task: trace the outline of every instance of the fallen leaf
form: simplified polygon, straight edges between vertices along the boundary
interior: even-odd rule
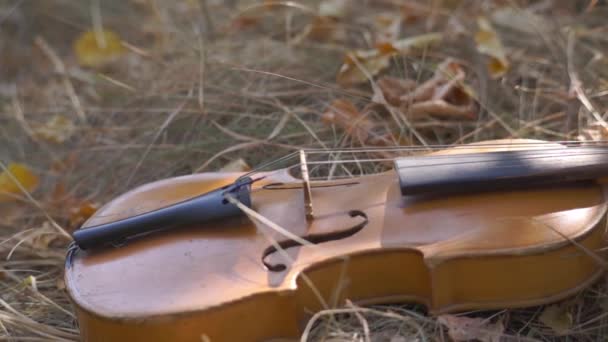
[[[573,316],[569,311],[567,305],[560,305],[556,304],[545,307],[545,308],[539,317],[539,321],[545,325],[553,330],[556,334],[561,335],[568,333],[573,323]]]
[[[443,36],[439,33],[428,33],[391,42],[383,42],[378,44],[375,49],[365,50],[357,50],[348,52],[340,69],[336,78],[336,82],[342,86],[346,87],[362,83],[368,80],[366,73],[373,77],[390,66],[390,59],[394,56],[400,54],[406,54],[416,48],[421,48],[440,41]]]
[[[359,143],[363,144],[369,139],[369,134],[373,129],[375,125],[358,110],[355,105],[346,100],[338,99],[332,102],[332,103],[322,116],[322,121],[327,124],[334,124],[344,129],[347,134],[356,139]]]
[[[23,195],[19,185],[29,192],[33,191],[37,187],[39,180],[37,176],[25,165],[18,163],[11,163],[6,167],[8,168],[0,173],[0,203],[14,200]]]
[[[373,101],[381,103],[383,97],[389,105],[398,106],[406,116],[413,118],[433,116],[456,119],[476,119],[477,108],[473,91],[464,85],[465,73],[461,66],[450,57],[438,65],[433,76],[424,82],[418,85],[413,80],[399,79],[384,77],[377,81],[382,94],[375,93]]]
[[[70,209],[69,224],[69,230],[73,230],[78,228],[97,211],[99,207],[98,204],[91,202],[87,200],[84,200]]]
[[[504,332],[504,325],[500,320],[495,323],[491,323],[485,319],[479,318],[472,318],[464,316],[458,316],[446,314],[438,316],[438,322],[448,329],[448,334],[452,340],[457,342],[462,341],[466,341],[477,340],[483,342],[499,342],[501,336]]]
[[[339,85],[346,87],[362,83],[368,80],[366,73],[372,76],[376,75],[390,66],[390,61],[391,53],[381,53],[377,50],[370,50],[362,51],[361,50],[351,52],[346,58],[338,73],[336,81]],[[365,73],[361,68],[365,69]]]
[[[323,42],[332,41],[338,41],[345,38],[345,30],[338,24],[338,20],[336,18],[328,16],[318,16],[313,18],[311,23],[297,36],[292,39],[292,42],[298,43],[307,38],[317,41]]]
[[[76,127],[73,122],[73,121],[66,117],[61,115],[56,115],[51,118],[43,125],[36,127],[33,131],[35,136],[37,137],[53,143],[62,143],[71,137],[75,131]]]
[[[361,146],[369,145],[378,146],[392,146],[406,142],[406,138],[400,140],[394,138],[390,131],[384,122],[374,120],[373,109],[373,103],[367,106],[361,111],[353,104],[349,101],[341,99],[336,99],[322,115],[321,120],[328,125],[335,125],[343,129],[348,136]]]
[[[126,49],[122,44],[120,37],[115,33],[108,30],[104,30],[98,33],[92,30],[89,30],[82,33],[75,41],[73,48],[78,61],[82,66],[93,67],[101,67],[113,62],[125,54]]]
[[[487,66],[489,73],[492,78],[497,78],[503,76],[509,68],[509,64],[502,44],[497,33],[496,32],[489,21],[483,17],[478,17],[478,23],[479,29],[475,35],[475,39],[477,46],[477,50],[481,53],[487,55],[489,59]]]
[[[242,158],[238,158],[238,159],[232,161],[223,166],[219,171],[222,172],[246,172],[251,170],[251,168]]]
[[[415,103],[408,107],[406,115],[413,118],[430,115],[445,118],[459,118],[474,119],[477,117],[473,107],[452,105],[443,100],[430,100],[422,102]]]
[[[384,97],[388,103],[394,106],[399,106],[401,103],[400,97],[416,88],[417,84],[415,80],[408,79],[404,79],[388,76],[383,76],[376,82],[382,93]]]
[[[65,221],[65,227],[68,231],[72,231],[78,228],[98,210],[99,204],[92,202],[89,200],[80,198],[69,192],[63,182],[59,181],[55,185],[54,189],[50,193],[48,199],[48,205],[61,214]]]
[[[373,24],[374,24],[375,42],[378,43],[390,43],[396,41],[399,37],[400,31],[401,29],[402,17],[398,15],[379,14],[374,17]]]

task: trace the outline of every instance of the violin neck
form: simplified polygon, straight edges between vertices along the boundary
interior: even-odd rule
[[[591,181],[608,176],[608,148],[598,147],[572,147],[560,149],[554,148],[543,150],[501,151],[484,153],[458,154],[404,157],[395,160],[394,166],[398,176],[402,195],[416,195],[430,193],[445,193],[517,189],[530,186],[556,184],[581,181]]]

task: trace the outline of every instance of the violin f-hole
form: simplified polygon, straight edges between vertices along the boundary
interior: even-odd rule
[[[368,217],[363,211],[357,210],[352,210],[348,212],[350,217],[360,217],[364,219],[359,223],[352,227],[343,230],[320,234],[311,234],[302,236],[303,239],[313,244],[318,244],[331,241],[340,240],[352,236],[361,230],[368,224]],[[273,244],[264,250],[261,260],[265,267],[272,272],[281,272],[287,269],[286,264],[280,263],[272,264],[266,261],[266,258],[277,251],[277,249]],[[278,241],[278,246],[282,249],[287,249],[293,247],[300,246],[302,243],[290,239],[286,240]]]

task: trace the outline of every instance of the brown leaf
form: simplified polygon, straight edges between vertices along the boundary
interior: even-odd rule
[[[399,103],[401,109],[406,115],[414,118],[427,116],[431,115],[445,118],[464,119],[472,119],[476,118],[477,109],[470,89],[466,88],[464,84],[465,74],[460,65],[451,59],[447,59],[437,67],[433,76],[411,91],[400,96],[398,101],[392,100]]]
[[[311,39],[315,41],[323,42],[332,41],[337,41],[344,38],[344,30],[342,30],[337,19],[329,16],[316,16],[312,21],[299,36],[296,37],[292,40],[298,42],[305,38]]]
[[[62,214],[62,215],[67,221],[67,230],[72,231],[78,228],[99,209],[99,204],[88,201],[90,200],[80,198],[68,192],[64,183],[59,181],[55,186],[49,197],[49,205]]]
[[[446,314],[438,316],[438,322],[448,329],[448,334],[455,342],[477,340],[483,342],[499,342],[500,338],[504,331],[504,326],[502,321],[491,323],[484,319],[480,318],[472,318],[464,316],[458,316]]]
[[[429,79],[420,85],[413,91],[400,97],[400,99],[403,104],[412,103],[438,98],[436,92],[440,85],[444,84],[449,81],[449,77],[457,73],[460,68],[452,59],[447,59],[438,66],[433,76]]]
[[[336,99],[322,115],[322,121],[327,124],[334,124],[345,130],[347,134],[359,142],[363,144],[368,140],[370,132],[371,132],[375,125],[358,110],[355,105],[346,100]]]
[[[409,79],[403,79],[387,76],[383,76],[376,82],[378,86],[382,92],[386,101],[390,104],[394,106],[399,106],[401,103],[400,97],[416,88],[417,83],[413,80]]]
[[[93,203],[87,200],[84,200],[79,203],[74,205],[70,210],[69,221],[69,230],[73,230],[79,227],[98,210],[99,206],[95,203]]]
[[[327,124],[334,124],[343,129],[350,138],[360,145],[365,146],[365,145],[380,146],[409,145],[410,141],[406,138],[396,139],[383,121],[375,121],[374,106],[378,106],[378,104],[371,103],[362,110],[364,111],[359,111],[350,101],[339,99],[334,101],[322,116],[322,121]],[[384,158],[389,158],[381,152],[377,152]]]
[[[474,108],[470,106],[458,106],[450,104],[443,100],[431,100],[422,102],[415,103],[403,110],[408,117],[412,117],[414,118],[428,115],[451,119],[475,119],[476,116]]]

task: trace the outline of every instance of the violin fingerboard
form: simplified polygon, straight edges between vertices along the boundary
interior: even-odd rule
[[[402,196],[432,193],[443,193],[485,191],[508,189],[515,189],[528,186],[554,184],[582,181],[591,181],[608,175],[608,149],[599,147],[573,147],[565,148],[541,150],[500,151],[481,153],[417,156],[399,158],[395,160],[394,167],[398,175]]]

